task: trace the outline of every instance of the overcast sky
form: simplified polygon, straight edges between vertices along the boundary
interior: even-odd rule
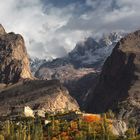
[[[7,32],[14,31],[15,33],[19,33],[23,35],[25,39],[29,55],[34,56],[41,58],[53,57],[54,58],[63,56],[73,48],[77,42],[82,40],[86,37],[91,36],[100,35],[103,33],[115,31],[131,31],[135,30],[140,29],[140,0],[2,0],[0,4],[0,23],[6,28]]]

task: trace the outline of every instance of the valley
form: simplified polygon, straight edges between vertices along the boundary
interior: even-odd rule
[[[36,59],[34,60],[29,59],[25,45],[24,40],[22,36],[13,32],[7,33],[1,24],[0,26],[0,77],[0,139],[5,140],[61,140],[120,140],[139,140],[139,126],[140,122],[139,113],[139,57],[140,31],[138,31],[120,37],[117,33],[113,33],[97,42],[92,38],[88,38],[83,42],[77,44],[74,50],[71,51],[67,56],[49,61]]]

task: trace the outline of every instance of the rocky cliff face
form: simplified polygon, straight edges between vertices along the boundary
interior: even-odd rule
[[[23,37],[21,35],[13,33],[6,33],[3,27],[0,24],[0,115],[5,114],[7,114],[11,106],[28,106],[35,110],[40,109],[40,110],[49,111],[58,111],[67,109],[68,110],[78,110],[79,108],[78,104],[77,103],[69,94],[66,88],[65,88],[61,85],[59,81],[54,80],[54,81],[39,80],[35,80],[32,76],[29,66],[29,61]]]
[[[98,82],[95,88],[91,91],[90,95],[90,99],[88,101],[87,111],[97,113],[105,112],[109,109],[113,109],[115,111],[120,111],[119,116],[125,118],[126,120],[129,118],[135,118],[136,120],[140,120],[140,67],[140,31],[136,31],[136,32],[129,34],[118,42],[112,53],[107,59],[104,65]]]
[[[26,48],[25,46],[23,37],[21,35],[13,33],[6,33],[1,24],[0,27],[0,76],[0,83],[6,83],[6,84],[10,83],[14,83],[18,82],[20,79],[24,79],[27,78],[32,79],[32,77],[29,66],[29,62],[27,53]]]

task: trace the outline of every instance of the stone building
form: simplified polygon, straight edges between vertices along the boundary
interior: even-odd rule
[[[10,117],[34,117],[34,113],[32,109],[28,106],[21,106],[20,105],[16,106],[11,107],[10,111],[11,109]]]

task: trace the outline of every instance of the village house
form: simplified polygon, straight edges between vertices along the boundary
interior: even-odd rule
[[[22,117],[33,117],[34,119],[34,113],[32,109],[28,106],[24,106],[18,105],[19,106],[15,106],[11,107],[10,112],[10,116],[11,118]]]

